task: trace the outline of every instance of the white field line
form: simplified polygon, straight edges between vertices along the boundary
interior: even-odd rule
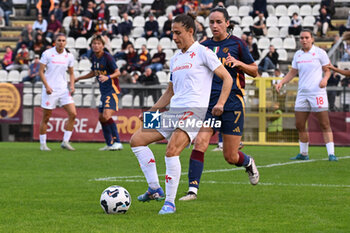
[[[142,175],[137,175],[135,176],[120,176],[112,177],[96,178],[92,180],[95,181],[116,181],[135,182],[139,182],[139,180],[134,180],[137,178],[144,178],[144,176]],[[266,168],[277,167],[281,166],[297,164],[302,163],[307,163],[328,160],[328,158],[323,158],[325,159],[321,159],[301,160],[282,163],[269,164],[265,165],[257,166],[259,169],[262,168]],[[239,170],[243,170],[245,168],[239,167],[234,167],[236,168],[226,169],[205,170],[204,169],[203,173],[210,173],[227,172]],[[350,156],[341,156],[343,157],[338,157],[339,160],[345,159],[349,159],[350,157]],[[230,182],[226,183],[222,183],[225,184],[249,184],[247,183],[241,183]],[[186,175],[189,173],[185,172],[182,172],[181,175]],[[258,183],[263,185],[267,185],[270,183]],[[165,174],[161,174],[157,176],[165,176]],[[201,181],[201,183],[206,183],[205,181]],[[273,185],[277,185],[279,184],[271,183]],[[346,185],[344,186],[338,186],[341,187],[347,187]],[[142,180],[143,183],[146,180]],[[214,182],[216,181],[212,181],[212,183]],[[217,182],[215,183],[219,183],[221,182]],[[337,162],[332,162],[335,163]]]

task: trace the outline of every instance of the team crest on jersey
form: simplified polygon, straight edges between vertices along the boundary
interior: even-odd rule
[[[100,63],[100,68],[103,69],[105,67],[101,64]]]
[[[217,54],[220,48],[219,46],[215,46],[217,47],[213,47],[213,52]]]
[[[222,51],[225,53],[228,53],[229,49],[230,48],[225,47],[225,49],[224,47]]]

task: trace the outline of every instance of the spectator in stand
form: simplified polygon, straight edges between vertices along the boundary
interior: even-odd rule
[[[199,43],[201,43],[208,39],[207,34],[204,28],[203,24],[197,21],[196,22],[196,29],[197,27],[196,34],[196,38]]]
[[[175,10],[172,12],[175,17],[176,15],[184,13],[184,8],[185,8],[184,4],[186,3],[186,0],[178,0],[178,2],[177,2]]]
[[[347,23],[345,25],[341,25],[339,28],[339,35],[342,36],[344,32],[349,31],[350,31],[350,12],[349,10],[348,20],[347,18]]]
[[[320,9],[320,14],[316,19],[316,21],[313,32],[316,36],[319,29],[321,32],[321,37],[325,37],[329,26],[331,22],[331,18],[327,11],[325,7],[324,7]]]
[[[273,45],[270,45],[269,48],[269,52],[261,61],[258,67],[259,69],[259,71],[265,72],[269,70],[269,69],[273,69],[273,70],[277,68],[278,62],[278,54],[275,49]]]
[[[346,62],[350,60],[350,41],[348,40],[349,41],[344,41],[344,53],[341,59],[341,61]]]
[[[170,38],[171,39],[172,39],[172,35],[171,28],[173,17],[173,13],[170,12],[168,15],[168,20],[164,22],[163,28],[163,32],[161,36],[161,38],[166,37]]]
[[[145,68],[150,62],[150,55],[148,50],[146,46],[147,45],[142,45],[141,48],[141,52],[138,57],[138,60],[134,67],[136,68],[133,70],[137,70],[143,72]]]
[[[75,0],[73,4],[71,6],[69,10],[69,11],[68,15],[71,16],[75,15],[74,14],[78,15],[82,15],[84,11],[83,7],[80,5],[79,0]]]
[[[91,0],[90,2],[89,0],[88,5],[84,12],[84,16],[92,20],[95,19],[96,19],[95,11],[94,10],[94,4]]]
[[[6,70],[26,70],[30,67],[28,66],[29,60],[29,51],[26,45],[27,44],[22,43],[21,47],[18,51],[15,58],[14,63],[6,67]]]
[[[46,19],[44,19],[42,14],[38,14],[37,19],[38,20],[34,21],[33,27],[33,30],[37,31],[36,32],[36,33],[40,33],[41,34],[46,32],[48,24],[47,23]]]
[[[157,75],[154,73],[153,73],[151,68],[146,68],[144,72],[141,76],[138,77],[137,82],[141,84],[146,86],[151,85],[155,85],[160,84]],[[137,94],[139,96],[140,102],[140,106],[144,106],[144,97],[151,95],[152,97],[155,104],[156,102],[161,95],[161,91],[158,89],[136,89],[134,94],[134,98]]]
[[[213,4],[214,0],[201,0],[200,6],[198,14],[199,15],[206,17],[209,15],[211,9],[213,8]]]
[[[335,102],[336,96],[341,93],[337,92],[339,91],[331,90],[327,90],[327,94],[329,105],[329,110],[333,112],[336,111]],[[327,84],[327,87],[337,87],[339,83],[341,78],[339,74],[337,72],[333,70],[331,73],[330,79],[329,77]],[[336,64],[335,67],[337,68]]]
[[[117,52],[114,56],[115,59],[118,60],[122,60],[120,59],[127,60],[126,54],[127,54],[129,50],[129,46],[133,46],[133,45],[130,41],[128,36],[126,35],[124,35],[123,38],[123,42],[121,47],[121,51]]]
[[[74,37],[72,38],[76,39],[81,36],[82,36],[81,31],[82,33],[82,24],[79,20],[77,16],[78,15],[74,13],[72,17],[72,19],[69,25],[69,37]]]
[[[267,31],[266,26],[266,22],[264,18],[264,14],[263,13],[259,13],[258,17],[259,17],[258,21],[252,26],[250,26],[250,30],[253,35],[257,36],[261,36],[266,35]]]
[[[62,28],[62,26],[61,22],[56,19],[54,14],[51,14],[47,29],[46,37],[48,37],[52,39],[55,38],[56,34],[57,36],[58,34]]]
[[[289,35],[299,36],[302,29],[301,22],[302,24],[301,18],[298,17],[298,13],[294,12],[296,13],[293,13],[290,26],[289,25],[288,31]]]
[[[157,17],[164,15],[165,13],[166,6],[165,5],[164,0],[154,0],[151,6],[151,8],[150,13],[155,15]]]
[[[261,13],[263,13],[265,18],[269,17],[268,16],[267,7],[267,1],[265,0],[255,0],[253,4],[253,11],[250,12],[250,16],[252,16],[254,18],[260,14]]]
[[[104,22],[103,18],[98,18],[98,19],[95,29],[95,33],[99,35],[106,35],[108,31],[107,25]]]
[[[127,13],[123,13],[122,18],[123,16],[122,22],[119,24],[118,29],[119,33],[124,36],[125,35],[130,35],[132,28],[132,21],[128,19],[128,15]]]
[[[247,45],[250,52],[254,60],[256,61],[260,58],[260,54],[259,53],[257,44],[254,42],[253,41],[253,36],[251,35],[250,34],[247,38]]]
[[[35,36],[35,33],[32,27],[32,25],[28,24],[27,24],[25,28],[21,31],[19,42],[17,44],[15,51],[17,51],[21,48],[21,44],[23,43],[27,45],[28,48],[32,48],[33,44],[33,40]]]
[[[2,68],[5,69],[7,69],[5,68],[13,63],[12,59],[13,53],[12,48],[10,46],[6,46],[5,49],[6,50],[3,58],[1,62]]]
[[[126,70],[129,74],[130,73],[135,70],[135,65],[137,64],[138,60],[138,56],[133,45],[129,45],[131,46],[128,46],[128,53],[126,55],[126,59],[127,63],[126,64],[122,69],[122,70]]]
[[[327,12],[327,14],[330,14],[328,15],[333,16],[335,13],[335,5],[334,0],[322,0],[320,6],[321,4],[321,8],[325,8]]]
[[[67,16],[72,16],[71,12],[70,11],[70,10],[72,6],[73,5],[72,0],[61,0],[59,4],[63,14],[63,18],[65,18]]]
[[[0,6],[0,21],[2,22],[4,19],[4,12]],[[5,23],[4,22],[4,24],[5,24]]]
[[[89,17],[83,16],[83,22],[82,33],[81,31],[82,36],[86,38],[87,39],[91,37],[95,32],[95,26],[93,22]]]
[[[160,45],[158,45],[157,48],[157,53],[155,53],[152,57],[151,61],[150,62],[151,64],[146,68],[151,68],[153,72],[157,72],[163,70],[163,67],[165,63],[165,59],[166,55],[162,50],[162,46]]]
[[[49,14],[49,12],[53,10],[54,8],[54,0],[39,0],[36,5],[37,10],[39,14],[42,14],[43,18],[48,18]]]
[[[110,18],[110,13],[108,7],[107,7],[105,2],[103,1],[101,1],[99,7],[97,9],[97,18],[101,18],[105,20],[107,22],[109,22]]]
[[[35,37],[35,39],[33,45],[33,49],[34,53],[41,56],[42,53],[44,52],[47,42],[43,37],[41,34],[37,34]]]
[[[116,17],[113,16],[110,18],[110,22],[107,27],[108,29],[108,34],[110,38],[118,37],[116,36],[119,34],[118,25],[116,18]]]
[[[149,21],[146,21],[144,28],[145,32],[145,38],[147,39],[151,37],[158,37],[159,32],[159,27],[158,23],[155,19],[153,14],[149,14]]]
[[[196,0],[187,0],[186,2],[185,0],[184,8],[184,12],[187,13],[187,12],[191,13],[195,15],[197,15],[198,7],[198,1]]]
[[[34,83],[38,81],[40,81],[39,71],[40,63],[40,56],[36,54],[34,57],[34,61],[29,67],[29,74],[23,78],[21,82],[30,82]]]
[[[0,6],[4,13],[5,24],[6,26],[10,26],[10,16],[13,12],[13,5],[12,0],[1,0],[0,2]]]
[[[248,43],[248,35],[246,33],[242,33],[241,37],[241,41],[242,40],[246,43]]]
[[[61,3],[55,2],[54,7],[54,9],[48,13],[50,14],[48,15],[54,14],[57,20],[61,22],[62,22],[63,18],[63,12],[60,6],[60,4],[63,4]]]
[[[128,5],[127,7],[127,11],[128,15],[132,16],[133,17],[137,16],[141,14],[141,3],[137,0],[131,0]]]

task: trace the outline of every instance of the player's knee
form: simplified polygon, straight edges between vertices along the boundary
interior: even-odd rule
[[[200,137],[197,137],[194,144],[194,147],[196,150],[203,151],[205,152],[208,146],[206,142],[207,141]]]
[[[297,130],[300,131],[305,131],[305,124],[300,122],[296,122],[296,124],[295,125]]]
[[[68,115],[70,119],[75,120],[75,119],[77,115],[77,113],[75,112],[70,112]]]
[[[320,127],[322,131],[326,131],[330,129],[330,125],[329,122],[320,122]]]
[[[223,155],[224,153],[224,157],[226,161],[226,162],[232,165],[237,163],[239,159],[238,154],[238,148],[237,150],[225,151],[224,149]]]
[[[99,121],[102,123],[104,123],[108,121],[108,119],[105,119],[107,118],[103,115],[100,115],[99,117]]]
[[[178,147],[177,147],[174,145],[170,145],[168,144],[166,151],[166,156],[169,157],[175,156],[180,154],[178,151]]]
[[[130,140],[130,142],[129,142],[131,147],[146,146],[142,138],[143,137],[140,137],[138,133],[134,133],[136,134],[133,134]]]

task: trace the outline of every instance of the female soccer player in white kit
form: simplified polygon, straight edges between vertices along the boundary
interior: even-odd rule
[[[58,102],[61,104],[68,114],[68,120],[65,126],[65,130],[63,140],[60,146],[64,149],[71,150],[75,150],[69,143],[70,138],[73,130],[76,114],[76,108],[71,94],[74,93],[74,80],[75,80],[73,67],[74,65],[74,56],[65,49],[66,43],[66,38],[65,34],[58,34],[55,41],[56,45],[52,48],[45,51],[42,55],[40,62],[39,74],[43,83],[42,92],[42,98],[41,105],[43,112],[43,117],[40,126],[40,149],[43,151],[51,151],[47,146],[46,141],[47,137],[46,133],[47,129],[47,124],[52,114],[52,110],[55,109]],[[70,83],[70,91],[68,91],[66,73],[68,68]]]
[[[292,63],[292,68],[284,78],[275,87],[278,93],[283,85],[287,83],[295,77],[299,72],[299,83],[297,96],[295,104],[295,111],[296,125],[299,135],[300,154],[290,159],[295,160],[309,160],[308,149],[309,136],[306,127],[306,123],[309,116],[310,112],[314,112],[319,122],[323,135],[329,157],[329,161],[337,161],[337,158],[334,153],[334,149],[333,134],[330,126],[328,114],[328,102],[326,88],[330,73],[328,66],[330,62],[328,57],[325,51],[313,45],[314,39],[312,32],[308,30],[302,30],[300,37],[300,41],[302,49],[298,50],[295,54]]]
[[[170,103],[170,108],[168,113],[178,115],[177,121],[184,120],[204,120],[209,101],[212,80],[214,72],[219,77],[223,79],[223,86],[221,94],[217,103],[213,109],[213,115],[218,115],[222,114],[224,105],[229,95],[232,85],[232,79],[230,75],[218,59],[214,52],[194,41],[195,24],[194,17],[190,14],[181,14],[174,19],[172,25],[173,39],[180,51],[175,54],[170,62],[171,78],[167,89],[154,106],[148,111],[154,111],[164,108]],[[167,138],[168,142],[165,159],[166,167],[166,174],[165,178],[166,192],[165,202],[158,214],[170,214],[175,212],[175,199],[181,174],[181,167],[179,156],[185,147],[189,145],[196,136],[200,128],[187,128],[185,123],[185,128],[179,125],[168,128],[152,129],[143,130],[139,129],[132,137],[130,143],[131,147],[137,158],[148,183],[149,187],[145,194],[139,196],[138,201],[160,200],[164,199],[164,193],[159,183],[153,152],[147,147],[151,143]]]

